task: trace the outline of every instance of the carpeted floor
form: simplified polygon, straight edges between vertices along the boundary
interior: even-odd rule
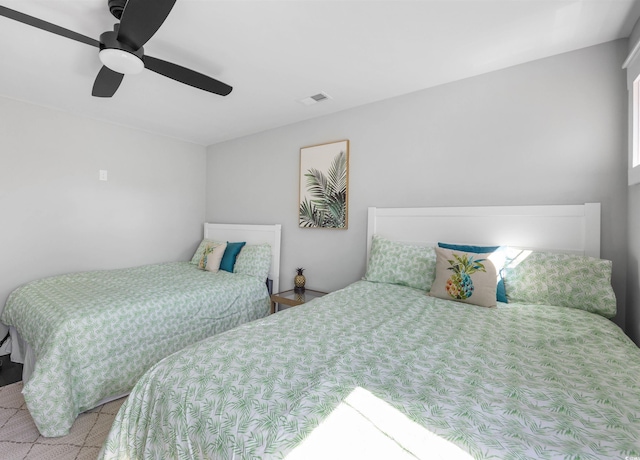
[[[0,459],[5,460],[46,460],[95,460],[106,437],[117,412],[126,397],[103,405],[79,415],[67,436],[55,438],[45,438],[40,435],[27,409],[21,392],[22,388],[22,382],[0,387]]]

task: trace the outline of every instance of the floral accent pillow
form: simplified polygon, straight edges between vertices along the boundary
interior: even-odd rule
[[[505,303],[508,303],[508,299],[506,294],[506,290],[502,272],[506,258],[506,248],[499,246],[488,246],[464,245],[438,242],[439,247],[467,252],[483,254],[488,254],[487,257],[490,257],[496,267],[498,280],[496,294],[497,301]]]
[[[497,275],[495,266],[488,258],[488,254],[472,253],[438,247],[435,249],[437,258],[436,267],[436,277],[429,294],[434,297],[487,307],[496,307],[496,297]]]
[[[368,281],[401,285],[428,291],[431,287],[435,274],[436,259],[434,247],[418,246],[389,240],[375,234],[372,241],[371,251],[364,279]]]
[[[195,265],[199,265],[206,247],[213,244],[220,244],[220,242],[208,239],[203,239],[199,245],[191,259],[190,263]]]
[[[198,263],[198,269],[205,270],[208,264],[210,258],[212,258],[211,255],[215,253],[214,257],[220,252],[220,248],[223,244],[225,248],[222,249],[222,254],[224,253],[224,249],[226,249],[226,243],[207,243],[202,252],[202,255]]]
[[[271,246],[266,243],[265,244],[255,245],[245,245],[241,250],[237,257],[233,271],[235,273],[243,274],[256,277],[262,280],[266,280],[268,276],[271,263]]]
[[[227,246],[227,243],[221,243],[215,245],[209,253],[209,249],[205,250],[204,262],[205,270],[216,273],[218,272],[220,267],[221,261]]]
[[[612,261],[577,255],[523,250],[518,250],[518,254],[511,256],[513,260],[507,263],[504,273],[507,295],[510,302],[551,305],[585,310],[611,319],[616,313],[616,300],[611,283]]]

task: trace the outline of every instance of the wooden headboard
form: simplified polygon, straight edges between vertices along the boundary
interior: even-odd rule
[[[204,223],[204,237],[211,240],[237,242],[243,241],[250,245],[268,243],[272,249],[272,256],[269,274],[269,278],[272,282],[272,293],[279,292],[280,257],[281,241],[281,224],[269,225],[227,224]]]
[[[372,237],[374,233],[392,240],[428,245],[436,245],[439,241],[452,243],[484,245],[505,245],[523,248],[580,254],[600,258],[600,203],[588,203],[581,205],[512,206],[400,208],[380,208],[370,207],[368,211],[367,252],[368,261]]]

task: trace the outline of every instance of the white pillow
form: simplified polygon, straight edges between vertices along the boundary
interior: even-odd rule
[[[223,243],[215,246],[211,252],[206,256],[206,260],[205,269],[214,273],[219,271],[220,264],[228,243]]]
[[[202,259],[205,249],[209,246],[215,244],[219,244],[221,242],[208,239],[203,239],[200,243],[193,256],[190,262],[195,265],[199,265]],[[203,268],[205,267],[200,267]]]

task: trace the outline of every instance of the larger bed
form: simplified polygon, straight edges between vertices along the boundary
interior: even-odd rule
[[[207,339],[161,361],[142,377],[119,412],[99,458],[107,459],[178,458],[236,459],[273,458],[302,459],[507,458],[628,458],[640,456],[640,351],[608,317],[615,315],[615,297],[610,285],[611,262],[599,260],[600,205],[581,206],[452,208],[370,209],[366,278],[314,301]],[[509,303],[496,301],[498,278],[493,281],[493,309],[463,302],[459,291],[457,301],[427,295],[439,282],[439,250],[416,244],[444,242],[510,246],[501,273]],[[474,253],[473,272],[505,247],[491,249],[490,255],[477,255],[483,248],[453,249],[462,260]],[[460,266],[453,263],[446,276],[460,275]]]
[[[239,325],[268,315],[270,306],[268,286],[279,289],[280,225],[243,225],[206,223],[204,227],[204,238],[191,261],[157,264],[124,269],[74,273],[37,280],[20,287],[10,295],[0,316],[1,321],[10,326],[12,341],[12,360],[24,363],[23,392],[27,406],[41,434],[48,437],[66,435],[78,414],[129,392],[140,376],[156,362],[186,346]],[[210,259],[215,246],[222,257],[229,247],[228,260],[220,259],[230,271],[205,266],[205,251]]]

